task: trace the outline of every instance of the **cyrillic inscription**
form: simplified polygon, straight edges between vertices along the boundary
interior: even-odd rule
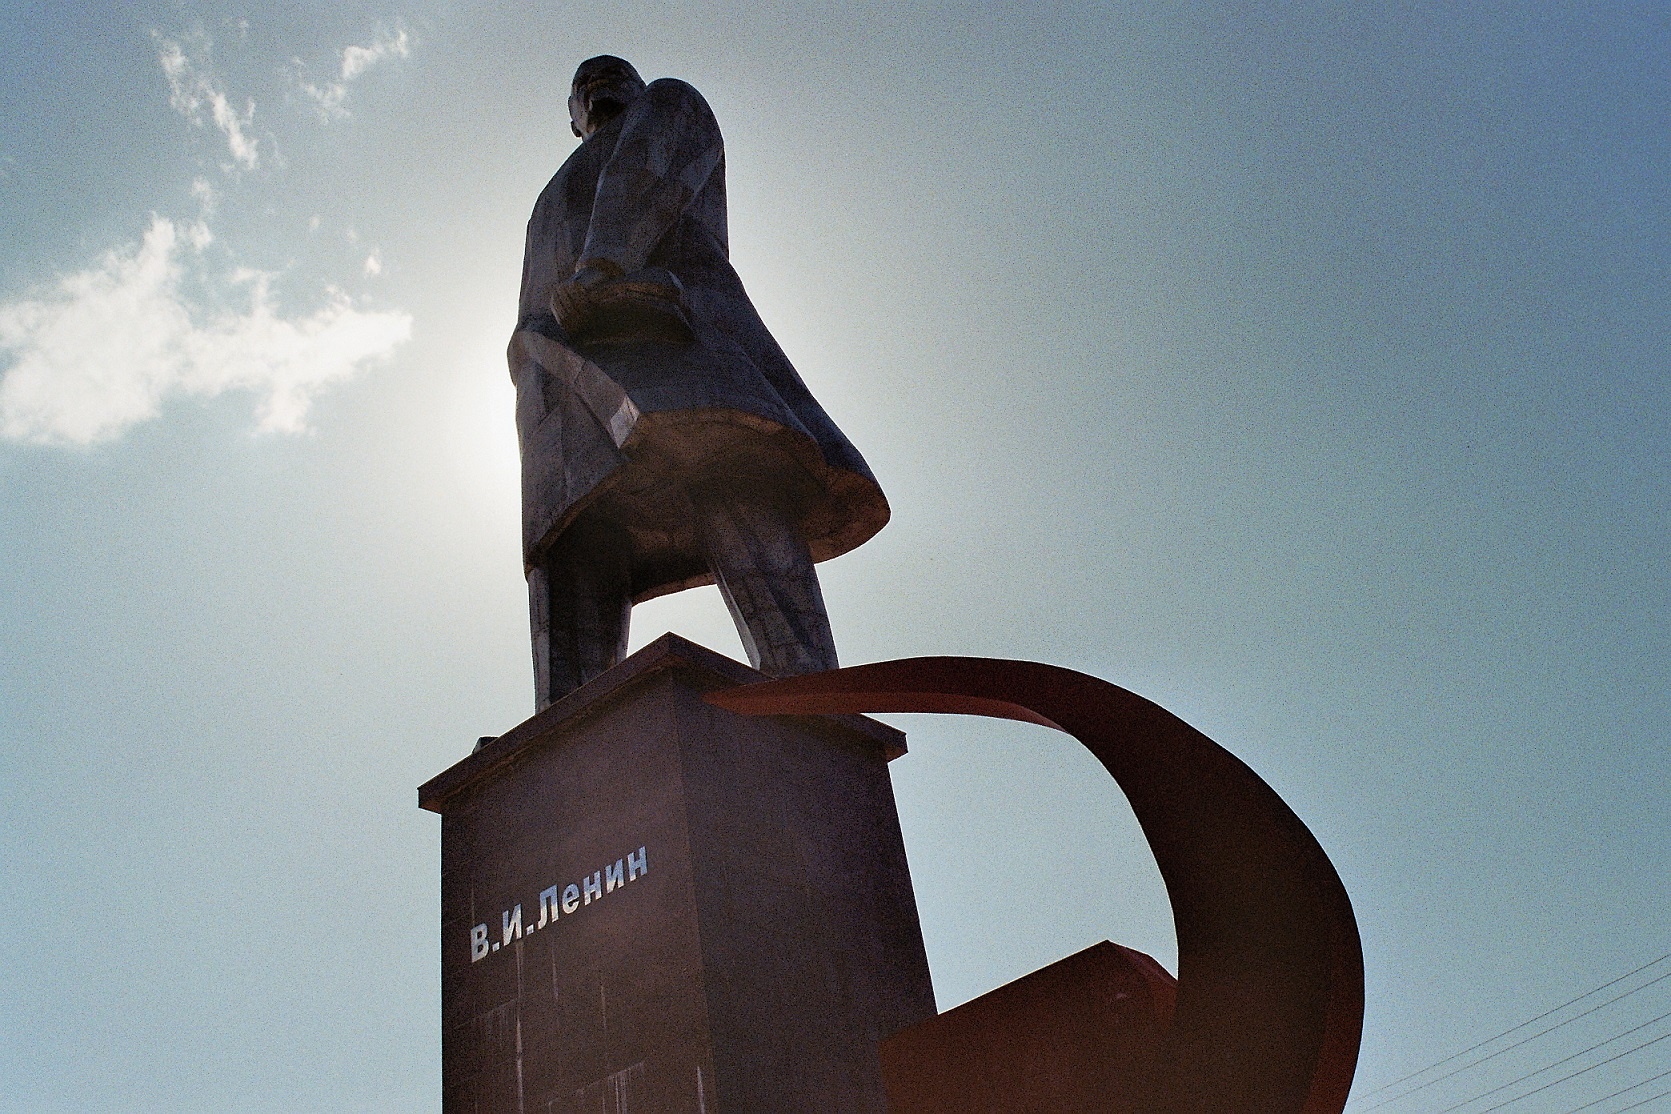
[[[647,850],[643,845],[636,852],[632,852],[581,879],[579,883],[553,884],[540,891],[537,898],[538,920],[524,925],[522,904],[518,903],[501,913],[500,939],[490,941],[488,923],[474,925],[469,932],[471,962],[476,962],[534,932],[555,924],[560,916],[568,916],[648,873]]]

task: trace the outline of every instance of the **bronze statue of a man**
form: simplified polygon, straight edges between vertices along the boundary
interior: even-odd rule
[[[692,586],[717,582],[755,668],[777,677],[835,668],[837,656],[813,565],[869,540],[889,519],[887,501],[861,456],[819,406],[762,322],[729,261],[723,143],[711,109],[695,88],[671,78],[645,84],[630,63],[602,55],[578,67],[568,103],[573,133],[583,140],[539,196],[528,226],[519,319],[509,350],[521,444],[525,565],[528,577],[538,706],[544,708],[624,657],[631,604]]]

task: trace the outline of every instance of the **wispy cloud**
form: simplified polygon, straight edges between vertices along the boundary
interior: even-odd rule
[[[351,83],[372,67],[388,58],[409,56],[410,50],[409,36],[404,29],[397,29],[393,34],[381,34],[365,46],[350,45],[341,52],[336,78],[323,84],[314,84],[298,78],[302,92],[313,100],[321,119],[327,121],[348,116],[348,112],[344,105]],[[298,76],[303,63],[297,60]]]
[[[133,426],[157,417],[169,400],[212,397],[237,390],[254,394],[256,424],[263,431],[300,432],[318,395],[392,352],[410,336],[413,318],[397,309],[369,310],[338,286],[326,284],[312,308],[294,312],[280,306],[272,272],[232,266],[229,253],[212,248],[222,188],[241,189],[261,183],[235,172],[284,164],[254,135],[255,101],[236,106],[213,64],[211,39],[200,27],[174,36],[152,32],[172,108],[194,127],[214,129],[225,142],[227,180],[197,176],[189,188],[199,210],[195,221],[155,216],[139,241],[118,247],[83,269],[65,268],[56,279],[27,293],[0,300],[0,438],[42,444],[87,445],[116,439]],[[339,111],[349,84],[382,59],[410,51],[402,32],[342,51],[338,79],[314,99]],[[375,278],[384,265],[376,246],[358,249],[360,278]],[[11,163],[0,156],[0,174]]]
[[[174,396],[210,397],[235,389],[259,394],[256,417],[262,431],[302,432],[314,396],[393,350],[409,337],[413,320],[404,312],[362,310],[341,290],[328,289],[325,305],[304,316],[284,317],[275,309],[269,273],[243,269],[221,277],[247,296],[247,310],[209,312],[184,293],[188,277],[201,276],[211,232],[203,222],[179,223],[155,215],[141,242],[108,253],[91,268],[59,278],[48,290],[0,303],[0,355],[10,364],[0,379],[0,437],[37,443],[86,445],[114,439],[133,426],[156,416],[165,400]]]
[[[213,71],[210,59],[210,42],[206,34],[199,30],[174,40],[153,32],[159,51],[159,62],[169,85],[171,106],[194,125],[203,127],[206,119],[224,135],[230,154],[237,164],[247,169],[255,169],[259,162],[259,141],[248,132],[254,122],[255,102],[247,98],[242,112],[234,107]]]

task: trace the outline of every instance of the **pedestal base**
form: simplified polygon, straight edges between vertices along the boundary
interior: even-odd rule
[[[904,751],[902,734],[862,716],[745,718],[703,703],[703,692],[764,678],[749,668],[670,634],[420,787],[420,805],[442,815],[443,1107],[444,1111],[659,1112],[880,1112],[886,1109],[878,1047],[884,1037],[936,1013],[886,762]]]

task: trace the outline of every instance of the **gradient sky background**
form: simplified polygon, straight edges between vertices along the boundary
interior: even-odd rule
[[[1369,966],[1362,1094],[1669,952],[1667,496],[1671,362],[1671,17],[1661,3],[632,4],[13,3],[0,34],[0,1110],[405,1111],[439,1108],[438,821],[415,807],[414,787],[532,711],[511,390],[504,365],[531,202],[571,148],[563,102],[574,65],[604,50],[703,90],[727,134],[734,259],[766,322],[885,485],[895,520],[875,541],[821,569],[844,662],[940,653],[1036,658],[1097,674],[1161,702],[1251,763],[1317,832],[1355,898]],[[1163,889],[1116,788],[1073,743],[1033,727],[893,716],[912,736],[893,773],[942,1009],[1108,936],[1176,963]],[[1385,1110],[1435,1111],[1671,1009],[1671,981]],[[719,597],[707,588],[637,609],[634,647],[669,628],[741,657]],[[1671,1068],[1669,1040],[1508,1108],[1558,1113]],[[1663,1018],[1610,1051],[1671,1030]]]

